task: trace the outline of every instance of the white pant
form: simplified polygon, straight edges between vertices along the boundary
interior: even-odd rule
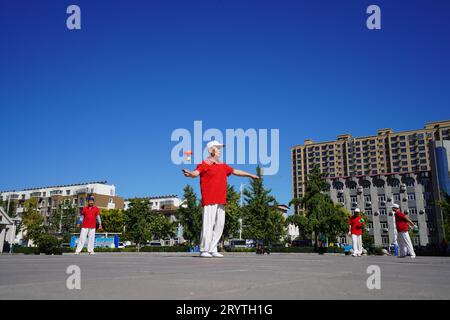
[[[362,247],[362,235],[358,235],[352,234],[353,253],[355,255],[361,255],[362,253],[363,248]]]
[[[408,232],[398,232],[398,240],[397,238],[398,244],[399,256],[402,257],[406,256],[408,253],[408,251],[411,256],[415,256],[415,254],[411,240]]]
[[[87,249],[89,253],[94,252],[95,230],[96,232],[95,228],[82,228],[81,231],[80,236],[76,250],[77,253],[81,252],[85,244],[87,235],[89,238],[88,243],[88,247]]]
[[[217,252],[217,246],[220,240],[224,228],[225,220],[225,206],[216,204],[212,205],[203,206],[202,215],[203,222],[200,243],[200,252],[208,252],[212,253]]]

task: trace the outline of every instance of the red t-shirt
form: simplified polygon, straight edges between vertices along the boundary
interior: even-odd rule
[[[227,177],[232,174],[234,169],[226,164],[222,163],[214,163],[210,161],[206,160],[199,164],[196,169],[200,174],[200,183],[202,198],[202,206],[217,204],[226,204],[227,182]]]
[[[409,228],[409,226],[406,219],[406,215],[400,211],[397,211],[395,214],[395,219],[397,232],[408,232]]]
[[[97,215],[100,215],[100,211],[99,211],[98,207],[94,206],[90,207],[84,207],[82,210],[82,215],[84,216],[82,224],[82,228],[96,228],[96,221]]]
[[[351,227],[351,234],[358,235],[362,235],[363,223],[362,223],[359,221],[363,218],[360,216],[353,216],[349,218],[349,224]]]

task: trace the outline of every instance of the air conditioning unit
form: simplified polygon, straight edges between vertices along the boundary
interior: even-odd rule
[[[421,209],[420,211],[419,209],[419,214],[424,214],[425,212],[425,210]]]
[[[383,232],[385,232],[385,233],[389,231],[389,229],[387,228],[383,228]]]
[[[381,206],[385,206],[386,204],[386,202],[385,201],[381,201],[380,204]]]
[[[405,196],[402,200],[402,201],[406,202],[408,200]]]
[[[409,210],[407,209],[405,210],[404,211],[405,214],[409,214]]]
[[[374,216],[378,216],[380,212],[379,211],[375,211],[377,212],[374,212]]]
[[[368,201],[364,204],[367,206],[371,206],[372,202],[371,204],[371,201]]]

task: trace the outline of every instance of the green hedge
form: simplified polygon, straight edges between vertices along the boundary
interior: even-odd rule
[[[140,252],[187,252],[189,251],[187,246],[145,246],[140,248]]]
[[[14,246],[13,251],[13,253],[30,254],[40,254],[39,249],[36,247],[30,247]]]

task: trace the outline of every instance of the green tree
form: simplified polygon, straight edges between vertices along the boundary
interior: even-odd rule
[[[76,228],[77,221],[79,215],[78,208],[74,207],[70,204],[65,207],[60,203],[58,206],[59,213],[61,216],[61,232],[64,244],[70,242],[71,234],[74,233],[79,232],[79,229]]]
[[[190,185],[186,185],[185,189],[184,187],[183,203],[177,210],[177,219],[183,228],[183,235],[184,239],[188,241],[190,245],[199,244],[199,240],[201,231],[202,221],[201,206],[193,189]]]
[[[324,179],[317,166],[315,166],[312,173],[309,174],[305,185],[305,191],[304,195],[301,199],[300,203],[304,209],[304,217],[299,216],[291,219],[298,226],[300,231],[306,234],[314,232],[314,242],[317,249],[319,235],[324,238],[335,238],[337,235],[345,233],[348,229],[348,220],[349,214],[345,208],[333,203],[330,197],[324,192],[328,190],[328,185]]]
[[[231,238],[231,237],[236,238],[239,233],[240,225],[241,211],[242,211],[239,205],[240,193],[235,191],[233,186],[227,185],[227,203],[225,213],[226,217],[225,218],[225,223],[223,235],[223,240],[227,240]]]
[[[34,244],[38,245],[40,240],[43,236],[45,234],[44,219],[40,212],[38,210],[38,203],[36,198],[32,198],[24,202],[24,210],[22,220],[22,225],[25,230],[24,239],[29,241],[33,241]]]
[[[109,232],[120,233],[124,231],[125,221],[125,215],[123,211],[124,210],[116,209],[111,209],[109,210],[105,209],[101,209],[101,214],[102,226],[105,231]]]
[[[176,236],[175,235],[176,224],[168,218],[166,218],[163,214],[158,212],[152,211],[150,214],[150,231],[152,239],[156,240],[163,239]]]
[[[150,239],[152,238],[151,232],[151,228],[149,216],[150,212],[149,200],[145,199],[132,199],[130,202],[129,209],[125,213],[124,217],[127,234],[136,244],[138,249]]]
[[[54,234],[62,232],[61,231],[61,230],[62,210],[59,208],[52,210],[48,219],[47,231]]]
[[[448,241],[449,239],[450,241],[450,197],[447,193],[443,192],[441,198],[441,199],[438,203],[441,209],[443,217],[443,223],[444,239]]]
[[[242,211],[243,227],[243,237],[248,239],[263,240],[265,245],[271,245],[272,243],[280,241],[286,234],[285,225],[285,220],[282,214],[278,209],[278,205],[274,197],[270,195],[271,191],[270,189],[266,190],[264,187],[264,182],[261,173],[261,168],[258,166],[256,170],[260,179],[250,181],[250,188],[244,190],[245,204]]]

